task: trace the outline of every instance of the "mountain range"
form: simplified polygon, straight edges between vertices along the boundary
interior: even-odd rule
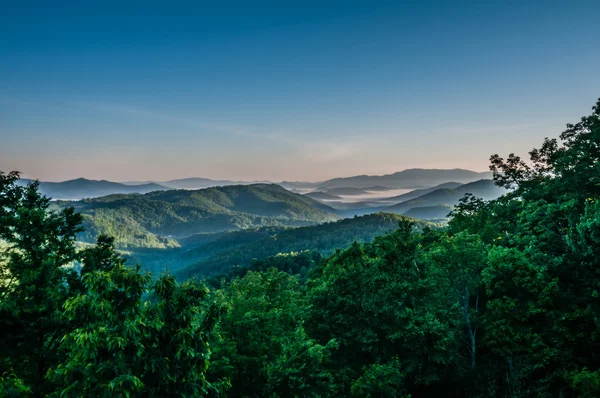
[[[94,242],[98,235],[103,234],[115,237],[117,247],[133,261],[140,261],[154,272],[160,272],[166,264],[174,270],[189,267],[181,275],[206,275],[223,272],[234,265],[246,266],[250,260],[292,251],[311,250],[327,255],[337,248],[343,248],[353,241],[366,241],[394,229],[399,217],[406,216],[424,220],[443,220],[466,192],[485,199],[493,199],[507,192],[489,180],[479,180],[471,183],[447,182],[429,188],[419,189],[401,195],[381,198],[358,202],[343,202],[357,193],[368,192],[366,188],[332,188],[305,194],[294,193],[276,184],[258,184],[230,185],[193,190],[187,189],[170,189],[162,184],[146,183],[135,185],[119,184],[111,185],[104,181],[75,180],[61,184],[102,192],[99,188],[143,190],[159,188],[147,193],[118,193],[95,198],[76,200],[57,200],[51,203],[54,208],[74,207],[84,218],[85,231],[78,237],[81,242]],[[46,189],[53,188],[55,183],[41,183]],[[69,192],[73,196],[83,193],[72,188]],[[335,195],[328,192],[339,192],[347,195]]]
[[[90,180],[82,178],[60,182],[40,182],[39,191],[43,194],[56,200],[77,200],[87,198],[100,197],[113,194],[132,194],[134,193],[143,194],[155,191],[161,191],[170,189],[171,188],[152,182],[144,183],[136,185],[132,185],[104,180]],[[24,186],[32,181],[25,179],[21,179],[19,183]]]
[[[453,182],[441,184],[431,188],[414,190],[398,196],[371,199],[357,202],[323,199],[318,195],[312,197],[337,210],[345,217],[349,217],[379,212],[387,212],[407,215],[419,219],[443,219],[459,201],[464,195],[468,193],[486,200],[495,199],[508,192],[503,188],[496,186],[492,180],[479,180],[474,182],[463,184]]]
[[[351,177],[330,179],[319,184],[317,189],[321,190],[346,187],[357,188],[365,188],[377,186],[398,189],[406,189],[427,188],[447,182],[467,183],[482,179],[488,179],[492,177],[491,172],[477,172],[461,169],[409,169],[395,173],[381,176],[373,176],[363,175]]]
[[[492,180],[481,180],[466,184],[453,189],[447,188],[442,188],[434,190],[416,198],[401,202],[391,206],[384,207],[382,211],[404,214],[412,209],[426,207],[442,205],[453,206],[459,203],[459,200],[466,194],[471,194],[485,200],[495,199],[507,192],[506,189],[496,186]]]
[[[380,176],[358,176],[342,178],[338,178],[316,183],[312,182],[284,181],[277,184],[287,189],[298,192],[310,190],[326,192],[333,195],[344,194],[352,192],[357,195],[362,194],[366,191],[380,191],[388,189],[407,189],[430,188],[443,183],[468,183],[484,178],[490,178],[491,174],[459,169],[449,170],[419,169],[409,169],[392,174]],[[251,182],[224,180],[215,180],[201,177],[170,180],[165,181],[127,182],[122,183],[103,180],[92,180],[81,178],[60,182],[40,182],[40,191],[47,196],[57,200],[75,200],[98,197],[114,194],[127,194],[136,193],[143,194],[154,191],[159,191],[171,189],[200,189],[219,186],[240,185],[250,185],[258,183],[272,183],[267,181],[255,181]],[[27,183],[31,180],[22,179],[21,184]]]

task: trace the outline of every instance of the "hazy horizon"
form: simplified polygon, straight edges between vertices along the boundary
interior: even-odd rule
[[[432,168],[413,167],[394,171],[390,173],[378,174],[366,174],[366,173],[347,175],[340,175],[320,180],[280,179],[235,179],[212,177],[201,175],[186,176],[162,179],[147,179],[143,180],[127,179],[117,180],[119,179],[96,178],[92,178],[81,175],[72,178],[62,179],[44,179],[37,177],[28,175],[19,170],[2,170],[0,167],[0,170],[5,172],[14,171],[20,172],[23,179],[38,180],[46,182],[61,182],[79,179],[94,180],[98,181],[103,180],[114,182],[130,184],[157,183],[177,180],[181,180],[199,178],[204,178],[217,181],[250,182],[254,183],[269,182],[290,182],[313,183],[318,183],[337,178],[346,178],[360,176],[375,176],[388,175],[412,169],[431,170],[463,170],[472,171],[478,173],[482,173],[489,172],[489,170],[476,170],[460,168]]]
[[[42,2],[6,5],[0,18],[0,109],[0,171],[20,170],[27,177],[48,181],[62,181],[80,177],[118,181],[156,181],[192,177],[246,181],[321,181],[342,176],[390,174],[408,168],[460,168],[486,172],[491,153],[524,155],[548,136],[557,136],[567,124],[588,113],[600,87],[600,52],[593,50],[600,35],[599,3],[591,1],[558,1],[540,6],[524,4],[429,1],[416,3],[376,2],[330,3],[304,2],[300,5],[204,6],[177,8],[177,4],[145,5],[105,3],[93,9],[83,2],[62,2],[60,7]]]

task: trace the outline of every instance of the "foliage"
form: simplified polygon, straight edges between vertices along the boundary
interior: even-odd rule
[[[3,396],[111,396],[115,394],[129,396],[209,396],[227,387],[226,381],[210,383],[205,378],[210,356],[209,336],[221,312],[219,308],[207,302],[209,291],[204,285],[189,281],[179,286],[171,275],[165,275],[154,281],[138,267],[130,268],[115,252],[112,238],[100,236],[96,244],[79,251],[75,243],[77,233],[81,232],[81,217],[72,207],[56,212],[49,210],[49,199],[39,194],[36,182],[23,186],[17,185],[18,173],[0,174],[0,237],[2,241],[0,284],[0,391]]]
[[[394,230],[397,226],[399,221],[407,219],[406,217],[389,213],[377,213],[323,224],[315,226],[286,229],[247,244],[232,248],[202,260],[186,268],[179,273],[180,277],[199,276],[204,276],[217,273],[223,274],[233,267],[238,266],[245,267],[255,259],[261,259],[282,253],[299,252],[307,250],[314,251],[324,255],[331,255],[338,249],[344,249],[348,247],[354,242],[370,242],[378,236]],[[432,225],[426,222],[416,222],[419,228]]]
[[[60,360],[58,351],[61,336],[68,330],[69,324],[61,317],[62,303],[74,294],[73,287],[77,276],[67,266],[78,258],[74,244],[77,234],[80,230],[81,216],[72,209],[65,209],[58,213],[48,212],[49,200],[37,193],[37,182],[24,187],[17,185],[18,173],[0,174],[0,238],[6,243],[2,253],[0,280],[0,374],[5,374],[3,382],[12,384],[14,389],[23,384],[35,395],[43,395],[49,390],[44,378],[48,369]]]
[[[221,301],[230,309],[222,318],[218,328],[219,338],[215,344],[214,363],[210,370],[214,378],[229,378],[232,385],[230,396],[248,397],[281,396],[291,397],[320,396],[328,391],[331,385],[331,375],[323,368],[333,341],[325,346],[321,346],[307,336],[302,326],[302,321],[306,311],[305,288],[299,283],[298,278],[272,268],[264,272],[249,272],[243,279],[235,278],[221,289]]]

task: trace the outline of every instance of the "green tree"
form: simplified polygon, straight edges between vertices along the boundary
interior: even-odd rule
[[[140,396],[201,396],[216,395],[227,382],[208,383],[205,378],[210,354],[208,339],[221,311],[210,303],[206,286],[190,281],[179,286],[171,275],[165,275],[154,281],[138,267],[132,268],[125,266],[124,260],[114,252],[114,239],[100,236],[96,245],[77,251],[76,236],[81,230],[81,217],[70,207],[57,212],[49,210],[49,199],[40,195],[35,182],[26,186],[18,185],[18,173],[0,173],[0,344],[0,391],[2,396],[107,396],[111,395]]]
[[[310,314],[309,319],[310,332],[322,343],[334,338],[339,344],[339,348],[333,352],[330,365],[341,395],[348,395],[352,390],[361,392],[359,379],[372,379],[374,373],[382,372],[396,375],[393,389],[388,384],[387,389],[399,393],[426,389],[442,379],[454,362],[454,357],[460,311],[448,303],[453,288],[444,270],[418,256],[419,236],[412,232],[412,222],[401,222],[398,231],[376,239],[372,245],[356,245],[333,256],[315,270],[316,278],[309,283]]]
[[[233,397],[294,396],[316,396],[311,394],[328,390],[330,376],[323,367],[331,346],[322,346],[311,340],[304,332],[302,325],[306,312],[305,292],[297,277],[272,268],[262,272],[249,271],[243,278],[236,278],[224,286],[220,292],[222,304],[229,309],[220,322],[217,331],[219,337],[215,343],[214,360],[210,370],[213,378],[228,378],[232,385],[229,395]]]
[[[79,326],[63,338],[63,346],[67,354],[66,360],[50,372],[51,378],[61,387],[59,396],[84,396],[109,397],[116,393],[131,396],[166,397],[185,396],[191,397],[204,396],[218,393],[223,383],[208,383],[205,376],[209,363],[210,351],[208,340],[219,314],[218,308],[207,304],[208,288],[189,280],[180,286],[171,275],[165,274],[153,282],[150,274],[140,272],[140,267],[130,268],[114,253],[112,239],[101,237],[97,246],[87,250],[83,256],[84,262],[82,274],[83,292],[67,301],[65,305],[65,317]]]
[[[78,277],[69,266],[78,258],[75,246],[76,234],[81,231],[81,216],[72,209],[65,209],[57,213],[49,211],[49,199],[39,194],[36,181],[25,187],[17,185],[19,174],[15,172],[7,174],[0,172],[0,240],[4,242],[0,260],[2,271],[0,275],[0,374],[16,376],[19,385],[25,386],[35,396],[42,396],[50,392],[52,387],[45,379],[47,371],[62,359],[59,350],[60,339],[69,329],[70,323],[61,317],[63,303],[73,295],[73,285]],[[2,378],[2,383],[16,379],[6,376]]]

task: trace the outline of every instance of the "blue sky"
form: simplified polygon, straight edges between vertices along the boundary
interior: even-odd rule
[[[414,167],[487,169],[489,154],[525,153],[548,136],[557,136],[567,124],[587,114],[600,94],[600,1],[549,1],[279,2],[218,2],[80,2],[13,2],[27,5],[3,5],[0,23],[0,170],[18,169],[30,177],[53,181],[79,177],[118,180],[159,180],[194,176],[250,180],[315,180],[360,174],[383,174]]]

